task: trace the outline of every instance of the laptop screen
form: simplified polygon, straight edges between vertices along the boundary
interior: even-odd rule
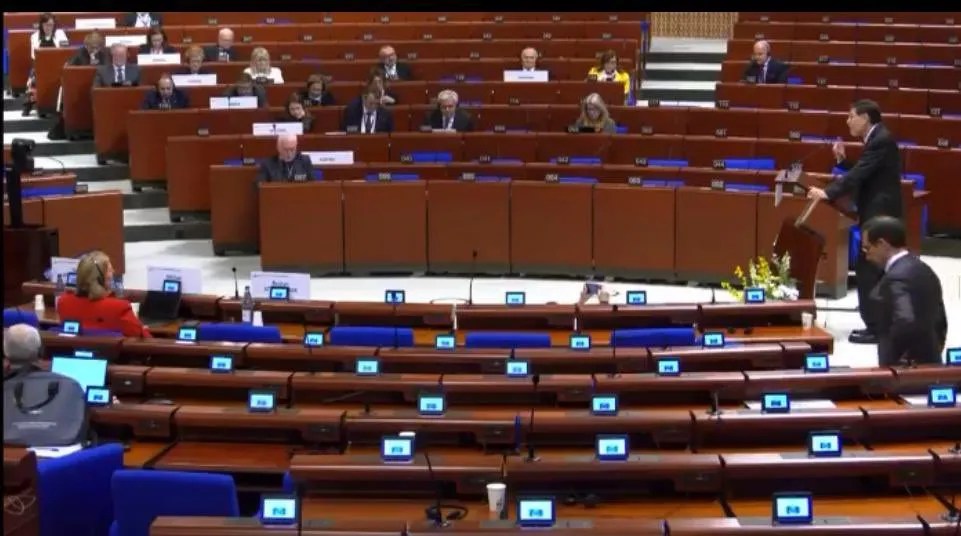
[[[71,378],[77,381],[81,386],[85,392],[91,387],[103,387],[106,383],[107,360],[98,359],[67,357],[58,357],[52,358],[51,371]]]

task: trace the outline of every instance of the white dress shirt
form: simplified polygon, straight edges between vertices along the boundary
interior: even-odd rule
[[[62,29],[56,29],[53,38],[54,47],[59,48],[64,44],[69,42],[67,35]],[[40,48],[40,32],[39,30],[32,33],[30,37],[31,47],[31,59],[35,59],[35,54],[37,49]]]
[[[870,137],[873,132],[879,125],[879,123],[874,125],[873,125],[866,134],[864,138],[864,143],[866,144],[870,138]]]
[[[377,113],[376,109],[370,111],[364,110],[363,111],[361,118],[360,132],[363,134],[375,133],[376,129],[376,125]],[[370,117],[370,123],[371,127],[368,132],[367,127],[368,113]]]
[[[906,250],[902,250],[890,257],[886,264],[884,270],[886,274],[896,261],[910,253]]]

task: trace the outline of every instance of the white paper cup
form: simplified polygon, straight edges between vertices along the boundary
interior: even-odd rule
[[[139,312],[141,304],[140,302],[131,302],[131,306],[133,311],[135,315],[139,316]]]
[[[502,483],[489,483],[487,486],[488,499],[490,512],[499,513],[504,509],[506,494],[506,484]]]
[[[263,326],[263,312],[258,310],[253,312],[253,316],[252,321],[253,326]]]
[[[42,294],[36,294],[34,302],[35,312],[41,312],[45,310],[45,306],[44,299]]]
[[[813,322],[814,317],[812,313],[806,312],[802,312],[801,316],[803,329],[807,330],[812,328]]]

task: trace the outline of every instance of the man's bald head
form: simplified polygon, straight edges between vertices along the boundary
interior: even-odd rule
[[[41,338],[37,329],[27,324],[16,324],[5,330],[3,344],[4,355],[12,367],[17,368],[27,366],[39,360],[42,346]]]
[[[218,47],[226,49],[232,47],[234,39],[234,32],[229,28],[221,28],[218,33]]]
[[[531,47],[527,47],[522,50],[520,58],[521,58],[522,68],[527,69],[536,69],[536,65],[538,57],[538,52],[535,48]]]
[[[298,143],[297,136],[293,134],[283,134],[278,136],[277,141],[277,148],[278,156],[281,160],[289,162],[293,161],[295,156],[296,156]]]
[[[752,59],[758,64],[762,65],[766,62],[770,55],[771,45],[765,40],[759,40],[753,45]]]

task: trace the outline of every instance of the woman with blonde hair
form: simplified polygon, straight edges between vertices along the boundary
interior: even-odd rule
[[[610,116],[607,108],[603,100],[598,93],[592,93],[582,100],[581,105],[581,113],[574,126],[577,131],[591,129],[595,132],[612,133],[616,133],[616,125],[614,121]]]
[[[136,316],[129,301],[114,296],[112,290],[114,274],[113,267],[108,256],[103,251],[92,251],[81,258],[77,267],[77,289],[75,293],[64,293],[57,302],[57,311],[61,320],[79,321],[83,330],[91,329],[121,333],[127,337],[150,337],[151,335]]]
[[[280,69],[276,67],[271,67],[269,52],[263,47],[256,47],[251,53],[250,67],[245,68],[243,72],[249,74],[256,82],[261,83],[266,81],[276,84],[283,84],[284,80]]]

